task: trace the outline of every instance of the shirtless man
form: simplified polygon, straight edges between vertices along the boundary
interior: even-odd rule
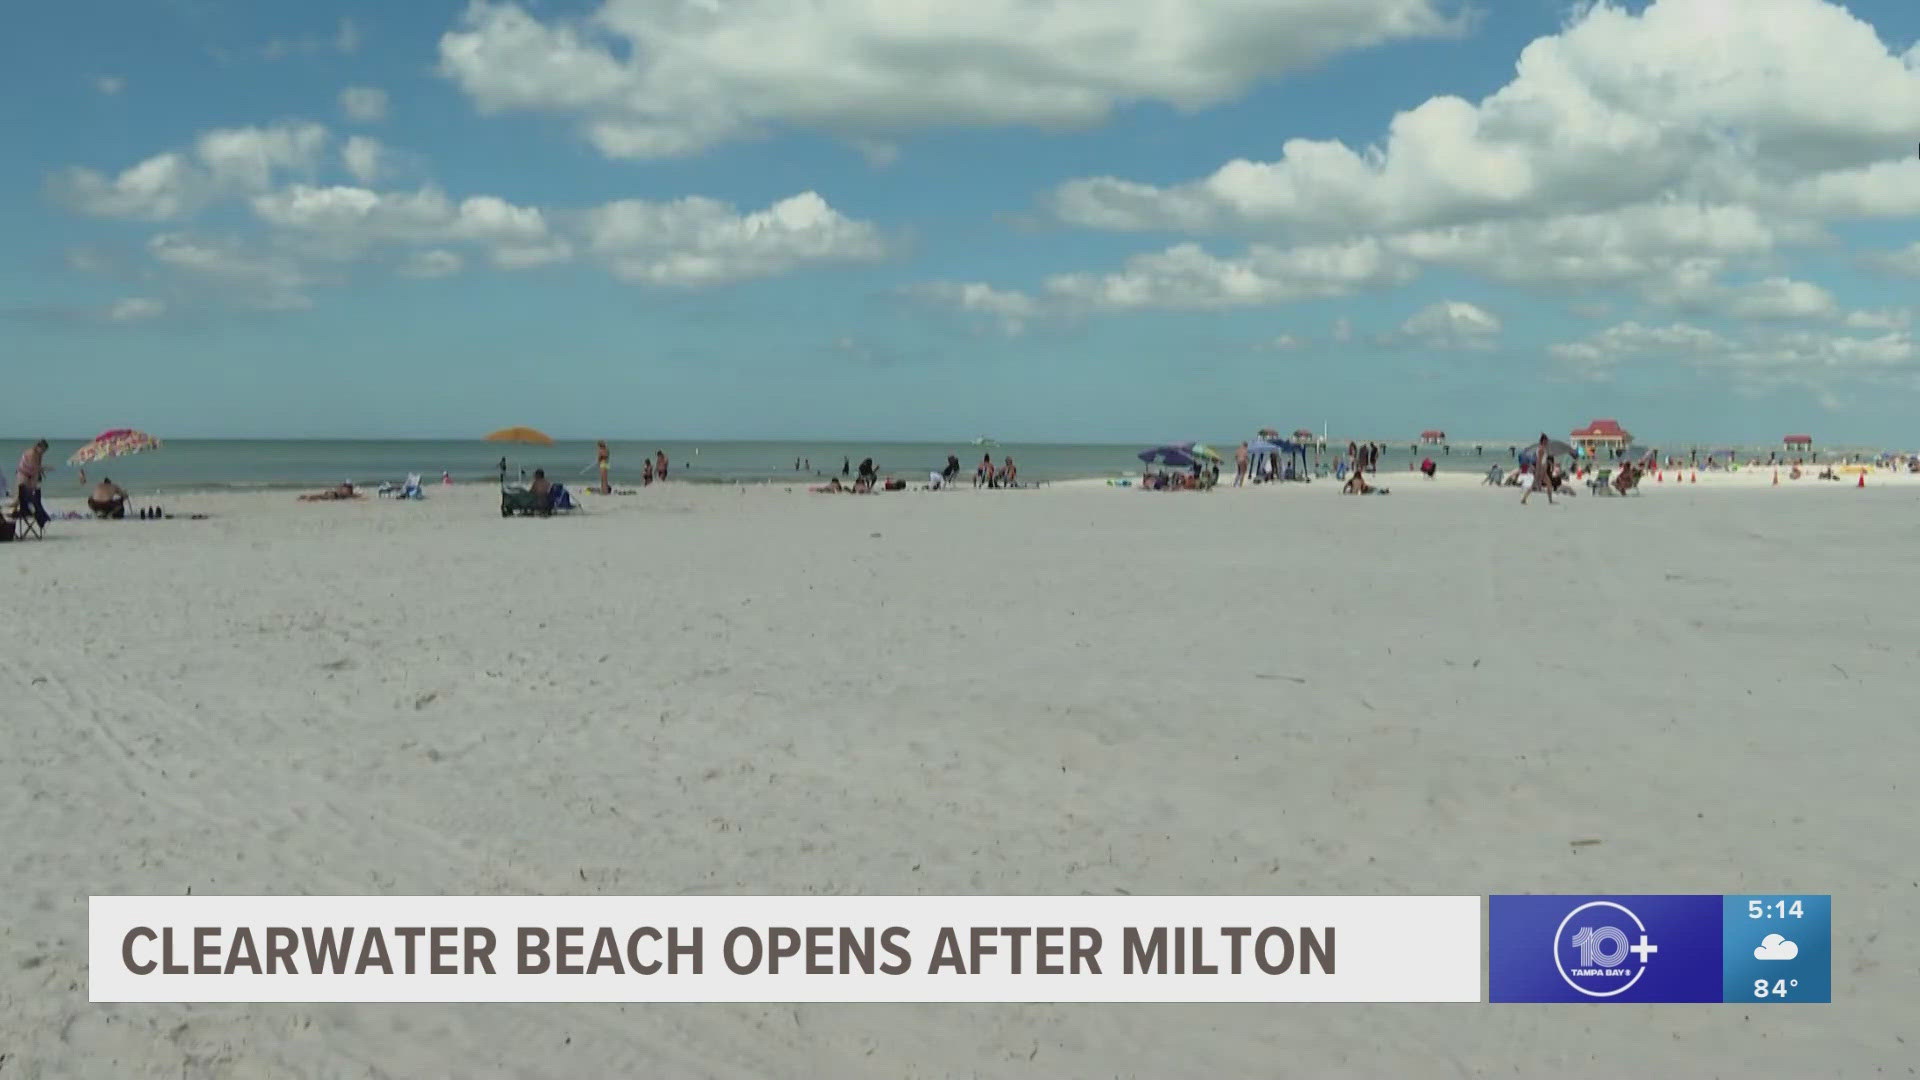
[[[114,519],[122,519],[125,515],[126,504],[129,498],[128,493],[109,479],[104,477],[95,487],[88,501],[89,508],[99,517]]]

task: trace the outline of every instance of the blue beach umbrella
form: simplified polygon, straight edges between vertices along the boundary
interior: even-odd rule
[[[1158,463],[1169,467],[1187,469],[1191,468],[1197,463],[1192,451],[1192,444],[1169,444],[1142,451],[1137,455],[1141,461],[1149,465]]]

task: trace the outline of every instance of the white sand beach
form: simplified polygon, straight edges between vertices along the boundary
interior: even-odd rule
[[[206,521],[54,522],[44,542],[0,545],[9,612],[0,850],[10,909],[0,944],[0,1077],[326,1077],[1567,1076],[1831,1076],[1899,1075],[1920,1060],[1913,928],[1920,916],[1912,821],[1920,619],[1920,486],[1903,476],[1780,484],[1755,470],[1549,506],[1460,477],[1385,476],[1391,498],[1339,498],[1333,483],[1172,495],[1068,483],[1040,491],[817,496],[790,488],[659,485],[556,520],[499,519],[490,487],[430,488],[428,501],[303,505],[284,493],[173,496],[167,509]],[[90,1006],[84,957],[89,894],[1161,893],[1832,892],[1834,1004],[1828,1007],[1148,1006]]]

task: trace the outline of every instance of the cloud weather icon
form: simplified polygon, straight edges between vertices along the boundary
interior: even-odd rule
[[[1763,939],[1760,945],[1754,949],[1754,957],[1759,960],[1773,960],[1778,961],[1791,960],[1797,957],[1799,949],[1797,944],[1779,934],[1768,934]]]

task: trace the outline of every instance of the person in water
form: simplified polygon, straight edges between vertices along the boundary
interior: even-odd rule
[[[655,473],[658,480],[664,482],[668,475],[668,460],[663,450],[657,450],[655,460]]]

